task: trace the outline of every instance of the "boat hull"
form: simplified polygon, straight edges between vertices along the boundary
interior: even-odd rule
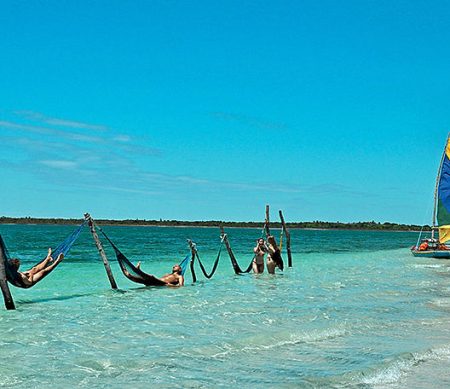
[[[429,258],[427,257],[434,258],[449,258],[450,260],[450,250],[425,250],[421,251],[417,250],[411,250],[411,253],[416,257],[424,257]]]

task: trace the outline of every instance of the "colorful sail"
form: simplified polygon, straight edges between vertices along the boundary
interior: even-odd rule
[[[443,226],[439,227],[439,242],[441,243],[445,243],[449,241],[450,241],[450,225],[445,225],[447,226]]]
[[[439,239],[440,243],[444,243],[450,240],[450,138],[448,138],[443,157],[441,167],[439,174],[439,178],[437,198],[437,225],[439,228]]]

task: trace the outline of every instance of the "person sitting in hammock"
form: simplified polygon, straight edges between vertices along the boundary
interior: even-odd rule
[[[157,279],[164,283],[168,286],[184,286],[184,277],[182,274],[182,269],[179,264],[175,264],[172,269],[172,273],[167,274]],[[145,284],[141,278],[134,276],[125,269],[125,275],[131,280],[136,282]],[[136,264],[136,268],[142,271],[140,267],[141,263],[140,261]]]
[[[49,247],[47,257],[42,261],[38,264],[29,270],[23,272],[19,271],[20,261],[17,257],[9,260],[9,264],[17,271],[24,286],[28,287],[32,286],[38,282],[48,274],[62,261],[64,257],[63,253],[59,254],[56,260],[51,257],[52,251]]]
[[[268,272],[271,274],[275,274],[275,268],[277,267],[281,270],[283,270],[284,266],[280,250],[278,247],[275,239],[274,236],[268,236],[267,239],[268,244],[267,247],[268,254],[267,257],[267,264],[266,262]]]

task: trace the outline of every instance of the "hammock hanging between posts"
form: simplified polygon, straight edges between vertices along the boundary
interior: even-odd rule
[[[124,276],[131,280],[131,281],[143,284],[146,286],[163,286],[167,285],[167,283],[156,277],[150,274],[144,272],[133,264],[119,249],[106,234],[101,228],[97,226],[97,228],[102,234],[106,239],[114,250],[116,255],[117,260]],[[191,256],[187,255],[180,264],[182,271],[181,275],[185,276],[184,275],[188,266],[190,257]]]
[[[223,238],[222,239],[225,243],[230,259],[234,271],[237,275],[241,274],[248,273],[252,270],[253,265],[253,261],[255,258],[255,254],[252,258],[247,268],[244,270],[240,267],[232,250],[227,235],[224,231],[223,227],[221,227],[222,234]],[[263,238],[264,234],[269,232],[268,227],[267,220],[262,229],[260,238]]]
[[[225,241],[233,269],[236,274],[240,274],[249,273],[252,269],[253,261],[255,258],[255,254],[252,258],[247,268],[244,270],[240,267],[232,250],[227,237],[225,233],[224,235],[223,241]],[[280,234],[280,245],[277,256],[277,266],[280,262],[280,269],[283,270],[283,262],[280,255],[283,236],[283,228]],[[267,230],[266,224],[265,224],[262,231],[260,239],[264,234]]]
[[[229,254],[230,258],[235,274],[240,274],[249,273],[252,269],[254,257],[254,255],[250,262],[250,263],[246,269],[244,270],[242,270],[237,261],[234,254],[230,248]]]
[[[191,247],[191,251],[193,249],[195,254],[195,258],[197,259],[203,274],[207,279],[210,279],[215,273],[217,269],[221,254],[222,248],[223,248],[224,238],[222,238],[216,258],[213,264],[211,272],[208,274],[198,254],[195,243],[189,240],[188,241]],[[193,266],[190,271],[194,271]],[[194,279],[196,279],[195,275],[194,274]]]
[[[228,255],[230,256],[231,264],[235,273],[238,274],[250,273],[253,267],[253,260],[255,259],[256,255],[253,256],[249,264],[245,270],[242,270],[238,263],[231,247],[228,243]],[[260,239],[264,237],[264,235],[270,235],[269,225],[267,219],[261,231],[261,236],[258,238]]]
[[[21,276],[15,267],[10,264],[10,256],[5,244],[0,234],[0,244],[4,259],[5,269],[7,281],[18,288],[22,288],[26,289],[31,287],[38,283],[25,284]],[[83,222],[80,226],[75,229],[65,240],[52,251],[52,257],[55,259],[61,254],[67,255],[75,242],[79,236],[86,222]],[[43,276],[39,281],[40,281],[54,269],[52,269]],[[53,262],[47,264],[46,268],[52,264]],[[38,264],[43,261],[39,261]]]
[[[225,243],[229,256],[235,274],[240,274],[249,273],[252,269],[253,261],[255,257],[254,255],[250,262],[250,263],[246,269],[244,270],[240,267],[232,250],[230,245],[226,234],[224,232],[223,236],[223,240]]]

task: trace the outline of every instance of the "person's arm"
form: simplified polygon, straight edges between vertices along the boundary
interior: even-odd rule
[[[271,244],[267,245],[265,242],[265,247],[266,251],[269,255],[273,255],[273,254],[275,251],[272,245]]]

